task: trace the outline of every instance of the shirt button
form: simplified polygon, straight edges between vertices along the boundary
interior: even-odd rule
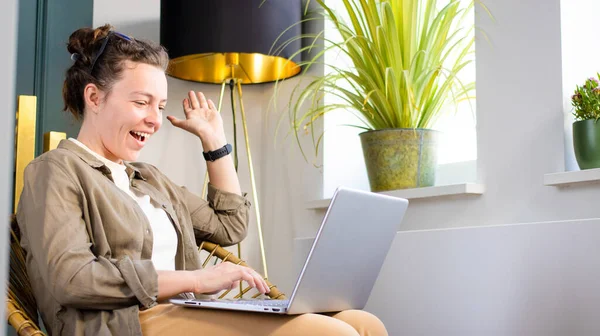
[[[150,233],[149,229],[146,229],[146,234],[149,234]]]

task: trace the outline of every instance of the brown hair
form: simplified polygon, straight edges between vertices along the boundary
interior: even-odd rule
[[[111,25],[107,24],[96,29],[88,28],[82,28],[73,32],[69,38],[67,48],[74,62],[67,71],[63,87],[64,110],[73,114],[76,119],[83,118],[85,104],[83,94],[85,86],[90,83],[97,85],[101,90],[109,92],[113,84],[120,79],[124,69],[123,65],[125,61],[129,61],[156,66],[166,70],[170,59],[165,49],[158,44],[148,41],[130,38],[113,31]]]

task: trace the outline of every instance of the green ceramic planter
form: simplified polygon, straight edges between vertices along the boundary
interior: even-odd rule
[[[600,168],[600,121],[596,122],[595,120],[581,120],[573,123],[573,140],[575,155],[580,169]]]
[[[437,144],[439,132],[427,129],[385,129],[360,133],[360,138],[371,190],[373,192],[430,186],[434,185],[437,162]]]

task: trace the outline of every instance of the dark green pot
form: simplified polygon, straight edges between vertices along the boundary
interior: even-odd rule
[[[578,121],[573,123],[573,140],[575,155],[580,169],[600,168],[600,121],[597,122],[593,120],[586,120]]]
[[[371,190],[373,192],[430,186],[434,185],[437,162],[437,144],[439,132],[427,129],[386,129],[363,132],[359,134]]]

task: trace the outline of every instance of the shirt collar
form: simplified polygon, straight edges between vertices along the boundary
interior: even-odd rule
[[[106,171],[110,172],[110,168],[101,160],[92,153],[70,140],[61,140],[59,144],[58,143],[58,148],[69,150],[75,154],[81,159],[93,168],[101,170],[106,174]],[[143,180],[146,180],[141,173],[139,169],[129,163],[124,161],[125,170],[130,178],[135,178]]]

